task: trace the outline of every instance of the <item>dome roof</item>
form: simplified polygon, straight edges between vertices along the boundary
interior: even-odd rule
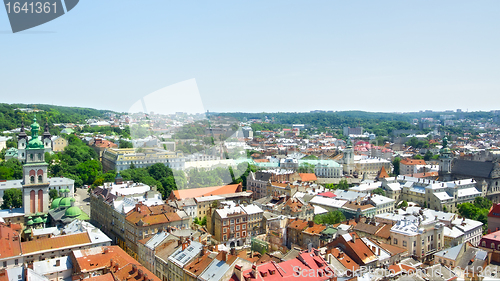
[[[37,138],[32,138],[28,143],[27,147],[30,148],[37,149],[44,148],[44,144]]]
[[[43,219],[39,217],[38,217],[36,218],[35,218],[33,222],[36,223],[43,223]]]
[[[30,226],[28,225],[33,225],[33,220],[29,219],[31,220],[28,220],[27,225]]]
[[[68,193],[71,191],[67,188],[68,189],[64,189],[63,192]]]
[[[62,198],[62,200],[60,202],[59,207],[71,207],[71,201],[70,199],[72,198],[65,197],[67,198]]]
[[[74,206],[69,208],[65,211],[65,216],[71,217],[75,217],[81,215],[81,211],[78,207]]]
[[[51,209],[55,209],[59,207],[60,203],[60,201],[64,198],[57,198],[53,200],[51,205]]]
[[[75,202],[76,201],[75,198],[71,197],[70,200],[70,202]]]

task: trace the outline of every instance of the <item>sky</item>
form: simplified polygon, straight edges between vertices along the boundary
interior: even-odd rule
[[[177,108],[177,104],[189,105],[196,94],[196,107],[215,112],[297,112],[315,110],[357,110],[391,112],[459,109],[472,111],[500,109],[500,34],[499,1],[293,1],[242,1],[82,0],[75,8],[63,16],[45,24],[16,34],[12,34],[6,11],[0,9],[0,103],[39,103],[127,111],[150,94],[179,83],[195,84],[194,93],[184,96],[181,91],[176,98],[160,100],[155,104]]]

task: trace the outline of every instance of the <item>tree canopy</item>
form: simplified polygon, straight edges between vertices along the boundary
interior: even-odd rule
[[[22,197],[22,193],[21,189],[16,189],[14,188],[10,189],[4,190],[3,201],[1,208],[3,209],[7,209],[11,207],[15,208],[19,208],[23,206]]]

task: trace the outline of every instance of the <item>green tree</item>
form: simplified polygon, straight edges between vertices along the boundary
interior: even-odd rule
[[[49,196],[51,200],[55,199],[59,197],[59,194],[57,190],[55,189],[51,189],[49,192]]]
[[[7,209],[11,207],[15,208],[19,208],[22,207],[22,193],[21,189],[17,189],[13,188],[12,189],[8,189],[4,191],[2,207],[2,209]]]
[[[337,210],[336,211],[330,212],[329,212],[325,214],[318,215],[314,217],[314,222],[317,224],[334,224],[342,222],[346,220],[345,216],[344,215],[341,211]]]
[[[484,197],[476,197],[474,201],[474,205],[478,207],[478,208],[487,209],[489,210],[491,207],[492,206],[492,202],[488,199]]]
[[[133,148],[133,146],[132,142],[124,140],[125,139],[120,139],[119,142],[119,148]]]
[[[380,188],[378,188],[374,190],[373,189],[373,194],[377,194],[379,195],[386,196],[386,194],[385,190],[379,187]]]
[[[393,172],[395,175],[399,175],[400,173],[400,164],[401,158],[397,157],[395,157],[392,162],[394,168]]]
[[[399,204],[398,208],[401,208],[408,207],[408,204],[406,200],[404,200]]]
[[[432,159],[433,155],[433,153],[429,150],[427,150],[423,158],[425,161],[428,161]]]

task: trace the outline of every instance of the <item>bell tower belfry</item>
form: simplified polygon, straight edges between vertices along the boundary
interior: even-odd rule
[[[439,177],[440,181],[449,181],[451,180],[451,176],[452,160],[453,160],[451,150],[447,147],[448,141],[446,137],[444,137],[443,140],[443,146],[441,150],[440,149],[439,164]]]
[[[39,138],[39,131],[40,127],[35,117],[31,126],[31,139],[27,142],[23,162],[23,205],[25,214],[46,213],[49,209],[48,203],[49,201],[49,184],[47,174],[48,165],[45,161],[45,145]]]

